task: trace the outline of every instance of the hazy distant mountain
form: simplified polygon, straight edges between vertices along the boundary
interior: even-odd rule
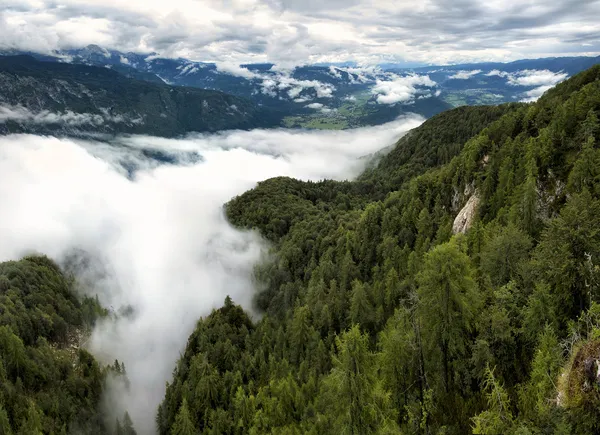
[[[173,136],[195,131],[199,132],[238,128],[243,129],[278,125],[280,118],[275,117],[249,100],[216,91],[172,86],[129,78],[110,69],[84,65],[40,61],[28,56],[0,56],[0,133],[22,132],[74,134],[81,131],[96,133],[133,133],[166,136]]]
[[[393,64],[387,64],[376,67],[360,67],[351,63],[332,65],[311,65],[282,70],[271,64],[230,65],[162,58],[155,54],[124,53],[91,45],[84,48],[62,51],[54,56],[31,54],[40,60],[54,62],[100,66],[120,73],[129,78],[160,84],[165,84],[220,91],[251,100],[259,106],[277,113],[286,127],[329,128],[343,128],[384,123],[408,112],[430,117],[451,107],[521,101],[534,101],[555,84],[599,62],[600,57],[570,57],[521,60],[509,63],[484,63],[408,68]]]

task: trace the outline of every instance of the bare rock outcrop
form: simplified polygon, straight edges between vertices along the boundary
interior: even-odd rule
[[[453,229],[452,227],[453,234],[464,233],[472,226],[480,200],[479,196],[476,191],[469,199],[465,205],[460,211],[456,217],[453,223]]]

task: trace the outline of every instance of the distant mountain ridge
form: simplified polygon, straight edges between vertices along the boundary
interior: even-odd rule
[[[130,78],[110,69],[86,65],[52,62],[43,62],[31,56],[0,56],[0,133],[76,134],[80,132],[113,134],[118,133],[145,134],[171,137],[191,132],[211,132],[227,129],[245,129],[278,125],[280,119],[248,100],[217,91],[173,86]]]
[[[53,55],[28,53],[38,59],[44,61],[91,65],[114,70],[130,78],[144,81],[220,91],[251,100],[261,107],[276,111],[286,127],[327,128],[346,128],[385,123],[409,112],[419,114],[427,118],[450,108],[465,105],[499,104],[505,102],[534,101],[546,90],[560,81],[600,62],[600,57],[567,57],[527,59],[506,63],[494,62],[436,66],[408,67],[391,63],[373,67],[361,67],[353,63],[305,65],[285,70],[271,63],[237,65],[165,58],[155,53],[126,53],[91,45],[86,47],[57,52]]]
[[[149,131],[139,124],[125,126],[94,128],[98,130],[120,131],[167,135],[180,134],[187,131],[212,131],[229,128],[246,128],[275,126],[332,129],[339,129],[382,124],[408,113],[415,113],[427,118],[451,108],[466,105],[493,105],[507,102],[534,101],[550,88],[561,81],[600,62],[600,57],[564,57],[520,60],[508,63],[494,62],[408,68],[390,64],[379,67],[361,67],[350,63],[333,65],[306,65],[284,70],[271,63],[236,65],[225,63],[219,64],[161,57],[155,53],[145,54],[108,50],[96,45],[58,52],[53,55],[27,53],[46,65],[50,74],[56,73],[50,63],[98,67],[118,73],[129,79],[151,83],[156,86],[177,86],[223,92],[252,102],[256,107],[239,118],[227,112],[230,103],[203,120],[192,120],[194,111],[190,112],[185,121],[171,121],[169,126],[153,125]],[[222,115],[227,121],[215,122]],[[151,103],[150,110],[157,110]],[[244,104],[232,104],[237,107]]]

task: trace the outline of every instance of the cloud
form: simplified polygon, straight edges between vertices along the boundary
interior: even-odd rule
[[[493,76],[506,77],[510,74],[509,73],[495,69],[485,74],[485,75],[489,77]]]
[[[110,115],[108,109],[102,110],[102,114],[76,113],[71,111],[59,112],[51,112],[47,110],[43,110],[39,112],[33,112],[21,106],[0,106],[0,124],[12,121],[24,124],[60,124],[68,126],[80,126],[89,125],[98,126],[102,125],[106,122],[115,123],[125,123],[138,124],[143,123],[143,119],[139,117],[126,117],[122,115]]]
[[[325,106],[323,104],[319,103],[312,103],[305,106],[305,107],[313,109],[321,109]]]
[[[381,104],[409,103],[413,101],[416,95],[430,95],[429,91],[423,89],[423,87],[435,87],[437,83],[430,79],[428,75],[414,75],[396,76],[390,81],[377,80],[376,84],[371,91],[374,95],[377,95],[377,102]]]
[[[562,81],[569,75],[561,72],[557,73],[547,70],[522,70],[508,75],[508,84],[515,86],[543,86],[554,85]]]
[[[473,76],[478,74],[482,72],[482,70],[473,70],[469,71],[462,70],[448,77],[451,79],[461,79],[463,80],[471,78]]]
[[[247,68],[241,66],[231,62],[216,62],[216,66],[218,71],[229,74],[239,77],[245,78],[249,80],[256,79],[262,77],[260,75],[251,71]]]
[[[521,101],[526,102],[534,102],[548,90],[568,77],[568,74],[563,72],[554,72],[547,70],[522,70],[511,73],[497,70],[492,70],[485,76],[495,76],[507,78],[508,85],[526,87],[533,87],[535,88],[525,92]]]
[[[525,102],[534,102],[538,100],[547,90],[551,89],[554,85],[544,85],[537,87],[529,91],[525,92],[525,97],[520,101]]]
[[[522,102],[533,102],[543,95],[543,93],[568,77],[568,74],[563,72],[554,72],[547,70],[522,70],[511,73],[495,69],[487,73],[486,76],[496,76],[506,78],[508,85],[526,87],[534,87],[523,94]]]
[[[273,74],[265,74],[257,76],[262,79],[261,88],[263,93],[274,97],[278,96],[278,92],[284,92],[290,99],[298,99],[304,90],[312,89],[315,93],[317,98],[331,98],[336,88],[331,84],[321,82],[317,80],[302,80],[292,77],[290,71],[284,71]]]
[[[310,132],[283,130],[234,131],[215,135],[196,135],[177,140],[143,136],[124,137],[105,143],[23,135],[0,137],[0,203],[11,205],[0,209],[0,261],[15,259],[31,251],[43,252],[62,262],[76,252],[85,252],[90,265],[75,269],[82,281],[93,286],[86,291],[98,294],[103,304],[116,310],[129,304],[133,309],[132,317],[103,323],[94,330],[88,346],[96,356],[108,364],[116,358],[125,363],[131,383],[130,394],[117,390],[111,401],[129,409],[139,433],[152,433],[156,408],[163,396],[165,381],[170,380],[175,363],[198,319],[220,305],[227,294],[248,309],[254,291],[250,277],[254,265],[260,258],[265,246],[256,234],[234,230],[224,218],[222,204],[253,186],[257,181],[281,174],[314,181],[324,178],[343,179],[357,175],[363,166],[358,158],[394,143],[401,134],[421,123],[423,118],[408,117],[383,126],[338,132]],[[157,166],[155,155],[161,151],[167,154],[172,164]]]
[[[479,61],[500,61],[547,56],[593,54],[600,54],[600,24],[596,18],[600,12],[600,3],[596,0],[566,0],[555,2],[532,0],[525,5],[517,0],[493,1],[463,0],[456,2],[432,0],[418,7],[406,0],[353,0],[349,2],[309,0],[203,0],[174,0],[167,2],[100,0],[22,0],[5,0],[0,11],[0,48],[15,48],[47,52],[59,48],[68,48],[95,44],[124,51],[156,52],[163,56],[191,58],[197,60],[241,63],[270,61],[290,66],[307,63],[355,61],[362,64],[414,62],[429,64],[461,63]],[[423,29],[436,29],[428,33]]]

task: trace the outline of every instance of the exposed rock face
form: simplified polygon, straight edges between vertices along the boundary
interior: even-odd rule
[[[578,408],[597,409],[600,403],[600,340],[596,339],[590,339],[583,343],[571,361],[565,368],[559,379],[558,386],[557,405],[567,408]]]
[[[469,199],[465,205],[460,211],[456,217],[453,224],[453,234],[461,233],[465,233],[471,226],[474,220],[476,211],[480,201],[479,195],[475,192]]]

